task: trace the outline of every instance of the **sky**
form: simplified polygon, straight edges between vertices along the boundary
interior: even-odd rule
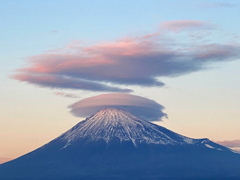
[[[0,163],[23,155],[45,144],[70,128],[100,107],[109,105],[129,108],[134,113],[145,108],[145,119],[188,137],[197,138],[207,138],[232,148],[236,149],[240,147],[240,115],[239,111],[240,103],[240,26],[238,21],[240,14],[240,3],[236,0],[229,1],[209,0],[184,1],[174,0],[169,1],[157,0],[124,0],[120,1],[96,0],[36,0],[32,1],[24,0],[0,0],[0,48],[0,82],[1,86],[0,101]]]

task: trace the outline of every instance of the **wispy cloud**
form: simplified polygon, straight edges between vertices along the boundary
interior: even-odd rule
[[[80,97],[76,95],[71,93],[59,92],[54,92],[55,95],[60,96],[71,98],[78,98]]]
[[[53,30],[50,32],[55,33],[59,33],[59,31],[57,30]]]
[[[179,43],[177,39],[172,39],[173,43],[168,42],[164,39],[166,35],[159,32],[156,32],[139,37],[130,37],[111,42],[106,42],[100,43],[90,46],[70,46],[66,51],[46,53],[31,57],[29,66],[18,70],[13,77],[15,79],[37,85],[51,88],[70,89],[75,89],[91,91],[122,92],[132,92],[129,88],[123,89],[117,86],[120,85],[135,85],[150,87],[151,86],[160,87],[164,86],[164,82],[158,81],[159,77],[175,77],[187,74],[193,72],[205,69],[210,63],[223,61],[236,60],[240,58],[240,47],[238,44],[216,43],[199,43],[189,44],[189,41],[185,44]],[[175,30],[188,30],[192,28],[207,28],[208,23],[197,21],[185,20],[162,23],[163,27]]]
[[[167,113],[166,115],[162,110],[165,108],[163,106],[152,100],[143,97],[127,94],[118,93],[114,93],[112,94],[104,94],[84,99],[77,102],[69,107],[74,115],[81,117],[86,117],[90,116],[94,114],[100,110],[106,108],[119,108],[125,110],[126,110],[139,117],[150,121],[162,120],[163,117],[167,117]]]
[[[164,29],[176,32],[184,31],[189,30],[199,30],[210,29],[214,28],[214,25],[203,21],[191,20],[178,20],[174,21],[167,21],[160,24],[160,27]]]
[[[218,141],[216,142],[224,146],[232,148],[239,147],[240,149],[240,140],[233,140],[229,141]]]

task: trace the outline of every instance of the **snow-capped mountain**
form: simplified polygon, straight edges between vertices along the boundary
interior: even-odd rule
[[[173,132],[165,128],[141,119],[128,112],[121,110],[108,108],[101,111],[81,122],[49,143],[32,152],[10,162],[0,165],[0,180],[38,180],[42,179],[47,180],[94,180],[105,179],[109,180],[142,179],[148,180],[155,179],[191,179],[195,178],[202,179],[218,179],[223,178],[240,179],[240,155],[233,152],[229,149],[213,142],[208,139],[192,139]]]
[[[130,142],[136,147],[140,144],[148,144],[171,145],[204,145],[208,148],[214,148],[218,150],[225,151],[229,151],[229,149],[225,147],[216,144],[207,139],[195,139],[189,138],[173,132],[165,128],[141,119],[135,116],[128,112],[117,109],[107,108],[100,111],[94,115],[81,122],[65,133],[58,138],[58,139],[63,141],[65,144],[63,148],[70,146],[75,141],[79,139],[87,138],[92,141],[104,140],[107,143],[116,138],[121,142],[126,141]]]

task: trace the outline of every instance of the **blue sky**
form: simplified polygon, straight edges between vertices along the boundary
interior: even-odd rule
[[[42,87],[35,83],[10,78],[19,69],[27,67],[34,67],[31,63],[34,56],[39,56],[40,60],[44,55],[52,52],[57,53],[68,51],[78,51],[79,47],[96,49],[118,47],[122,39],[130,38],[139,45],[139,37],[157,33],[165,48],[173,46],[176,52],[186,51],[188,56],[192,55],[188,48],[197,45],[215,44],[219,48],[224,48],[226,44],[230,48],[239,49],[240,33],[240,27],[238,21],[240,14],[240,5],[239,1],[226,2],[222,1],[192,1],[188,0],[180,1],[176,0],[166,1],[157,0],[139,1],[134,0],[122,1],[92,0],[88,1],[76,0],[58,0],[42,1],[36,0],[32,1],[24,0],[0,0],[0,41],[1,51],[0,56],[1,108],[2,112],[0,118],[0,157],[16,157],[32,150],[54,138],[78,122],[80,119],[70,114],[68,106],[82,99],[104,93],[78,89],[58,89],[46,86]],[[240,60],[238,55],[220,61],[207,63],[197,71],[185,72],[179,76],[165,76],[159,77],[160,82],[166,83],[164,87],[148,87],[140,85],[131,84],[127,86],[118,83],[117,87],[132,89],[132,94],[148,98],[157,102],[165,107],[164,112],[168,114],[169,119],[157,123],[184,135],[197,138],[207,137],[216,141],[240,139],[240,135],[238,131],[240,116],[238,108],[240,104],[240,74],[239,70]],[[68,94],[78,98],[71,98],[60,96]],[[155,44],[156,39],[149,42]],[[176,22],[181,22],[177,26],[176,30]],[[131,43],[126,47],[132,47]]]

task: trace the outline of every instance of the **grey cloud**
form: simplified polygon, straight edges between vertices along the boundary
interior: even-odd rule
[[[53,88],[62,89],[79,89],[93,91],[103,91],[122,92],[131,92],[131,90],[129,89],[123,89],[115,87],[108,86],[102,83],[91,81],[79,79],[74,79],[76,78],[62,76],[54,75],[42,74],[44,75],[34,74],[18,74],[11,77],[13,78],[30,83],[36,84],[40,86]]]

